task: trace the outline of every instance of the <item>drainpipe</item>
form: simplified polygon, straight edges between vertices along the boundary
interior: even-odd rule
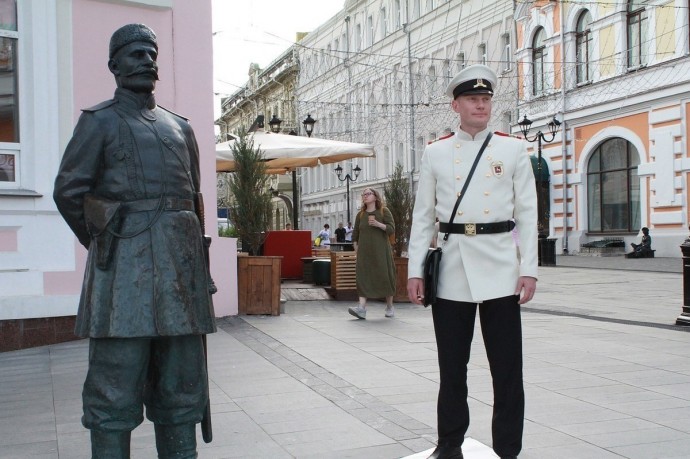
[[[410,171],[413,172],[416,168],[416,155],[415,132],[415,109],[413,85],[412,65],[411,44],[411,33],[407,23],[403,25],[403,29],[407,36],[408,77],[409,83],[410,122],[410,148],[411,146]],[[407,12],[409,18],[409,9]],[[409,3],[406,5],[409,7]]]
[[[351,90],[352,86],[352,74],[350,58],[350,17],[349,15],[345,17],[346,27],[346,54],[344,63],[347,69],[348,84],[346,108],[347,112],[347,121],[349,137],[349,141],[353,142],[352,127],[352,94]]]
[[[561,125],[562,147],[563,187],[563,202],[564,206],[563,213],[563,230],[562,253],[568,254],[568,204],[567,145],[566,141],[567,135],[567,126],[565,118],[566,106],[566,81],[565,62],[567,62],[565,54],[566,50],[565,41],[564,14],[564,1],[559,2],[560,25],[561,43],[561,51],[562,85],[561,89],[562,103]]]

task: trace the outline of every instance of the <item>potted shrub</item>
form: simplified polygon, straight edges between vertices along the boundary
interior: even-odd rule
[[[265,314],[278,315],[280,304],[280,257],[267,257],[259,256],[269,228],[272,209],[272,197],[269,191],[268,175],[264,156],[259,148],[255,148],[251,134],[242,131],[232,147],[236,170],[228,176],[227,185],[230,198],[229,213],[232,224],[242,242],[242,246],[248,250],[248,256],[238,256],[238,306],[240,314]]]
[[[392,214],[395,225],[395,241],[392,246],[395,259],[397,275],[395,301],[408,301],[407,289],[408,259],[402,255],[407,252],[412,222],[412,213],[414,205],[414,198],[411,189],[410,181],[404,172],[402,164],[398,161],[388,182],[384,186],[384,194],[385,204]]]

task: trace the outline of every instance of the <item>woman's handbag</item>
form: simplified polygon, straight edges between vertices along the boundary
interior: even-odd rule
[[[435,303],[437,299],[437,295],[438,281],[440,273],[440,264],[442,256],[442,247],[449,237],[450,232],[446,232],[438,247],[429,249],[425,258],[423,274],[424,290],[424,306],[426,307]],[[493,133],[489,133],[482,145],[477,155],[461,191],[456,200],[449,222],[448,228],[451,228],[455,216],[460,203],[464,195],[478,163]]]

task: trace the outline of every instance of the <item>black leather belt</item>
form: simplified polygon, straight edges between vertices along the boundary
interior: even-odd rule
[[[493,234],[513,231],[516,223],[509,219],[509,221],[486,223],[456,223],[450,224],[442,222],[439,225],[439,233],[464,234],[468,236],[473,236],[477,234]]]
[[[126,201],[122,203],[124,210],[128,212],[138,212],[159,210],[159,206],[163,206],[163,210],[175,210],[194,211],[194,204],[192,200],[173,197],[164,197],[162,204],[160,198],[155,198],[132,201]]]

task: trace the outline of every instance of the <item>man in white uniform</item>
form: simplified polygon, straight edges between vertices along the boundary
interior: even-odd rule
[[[466,377],[477,307],[493,381],[494,397],[492,427],[493,449],[502,458],[516,458],[521,449],[524,418],[524,394],[522,378],[522,347],[520,305],[531,300],[536,289],[537,273],[537,204],[535,182],[525,141],[495,132],[483,153],[459,207],[452,225],[448,224],[453,208],[482,144],[491,131],[487,128],[491,115],[493,89],[498,81],[495,72],[485,65],[472,65],[459,72],[446,89],[453,111],[460,115],[459,132],[428,145],[421,161],[419,186],[415,203],[409,249],[408,294],[413,303],[424,304],[423,262],[435,232],[435,218],[440,218],[438,244],[443,246],[437,300],[432,306],[440,372],[440,385],[437,409],[439,441],[430,459],[461,459],[463,438],[469,426]],[[516,225],[521,258],[517,258],[516,243],[510,233]],[[451,233],[445,245],[442,238],[447,231]]]

